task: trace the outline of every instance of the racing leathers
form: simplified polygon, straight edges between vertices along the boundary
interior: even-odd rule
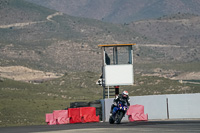
[[[114,108],[117,107],[118,102],[120,101],[125,105],[129,107],[130,105],[130,100],[129,96],[124,97],[122,94],[120,94],[113,100],[113,104],[111,106],[110,114],[111,116],[113,112],[114,114],[115,112]]]

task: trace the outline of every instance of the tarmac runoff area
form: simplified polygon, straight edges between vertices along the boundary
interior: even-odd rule
[[[57,125],[46,125],[34,126],[14,127],[8,127],[0,128],[0,133],[120,133],[124,132],[129,133],[141,133],[145,132],[154,133],[182,133],[200,133],[200,120],[165,120],[163,121],[157,121],[137,122],[123,122],[120,124],[109,124],[108,122],[92,123],[77,124]]]

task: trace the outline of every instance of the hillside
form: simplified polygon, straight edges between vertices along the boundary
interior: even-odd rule
[[[47,8],[22,0],[1,0],[0,3],[0,88],[0,126],[11,126],[34,125],[45,124],[45,114],[57,110],[69,107],[70,102],[98,100],[102,98],[102,87],[95,84],[96,80],[101,76],[101,49],[96,45],[100,44],[121,43],[136,43],[137,45],[133,47],[134,51],[134,60],[135,82],[134,86],[120,86],[120,91],[124,90],[128,90],[130,96],[170,94],[195,93],[199,93],[200,71],[199,30],[200,18],[198,15],[181,13],[164,16],[160,15],[158,19],[154,19],[121,24],[114,24],[92,19],[83,18],[70,16],[52,9]],[[88,0],[79,0],[79,4],[83,4]],[[150,4],[149,0],[144,1]],[[72,1],[75,5],[77,1]],[[120,0],[118,4],[123,4]],[[48,1],[39,1],[43,3]],[[106,2],[113,2],[111,0]]]
[[[160,69],[170,70],[168,68],[164,68],[164,66],[174,66],[172,71],[180,73],[184,71],[178,67],[181,63],[184,66],[188,66],[188,64],[196,64],[198,69],[200,57],[199,43],[199,29],[200,17],[192,14],[177,14],[161,17],[157,19],[143,21],[139,21],[121,25],[117,24],[107,23],[101,21],[90,19],[74,17],[27,2],[23,0],[3,0],[0,11],[1,16],[0,33],[0,59],[1,66],[23,66],[48,72],[55,72],[64,73],[70,71],[90,71],[101,72],[101,49],[96,45],[100,44],[121,43],[134,43],[138,44],[134,48],[134,59],[136,72],[148,73],[151,72],[159,66],[163,66]],[[186,68],[191,72],[194,71],[192,66]]]
[[[100,50],[97,45],[99,44],[114,43],[131,43],[146,42],[147,39],[133,31],[131,31],[127,28],[122,25],[114,25],[112,24],[90,19],[78,18],[66,15],[62,13],[52,10],[33,4],[27,2],[23,0],[17,0],[19,1],[11,0],[3,0],[3,8],[0,9],[1,18],[0,31],[0,56],[2,57],[0,60],[1,66],[14,65],[21,65],[41,70],[48,71],[48,70],[55,71],[84,70],[85,71],[89,70],[93,71],[100,70],[101,60]]]
[[[166,60],[177,61],[188,62],[195,61],[199,62],[200,60],[200,44],[199,46],[200,38],[200,17],[195,15],[189,14],[175,14],[173,15],[165,16],[158,19],[142,21],[133,22],[128,25],[127,26],[131,29],[153,40],[158,43],[158,44],[139,45],[142,47],[142,46],[147,47],[149,46],[150,50],[145,49],[147,50],[145,51],[153,51],[151,52],[153,53],[147,52],[149,55],[149,57],[162,58]],[[142,53],[145,50],[141,50]]]
[[[166,15],[175,14],[179,12],[182,13],[187,13],[196,14],[200,15],[200,1],[198,0],[125,0],[127,1],[121,0],[92,0],[94,1],[88,0],[59,0],[59,2],[56,0],[26,0],[58,11],[60,11],[69,15],[83,17],[96,19],[114,23],[128,23],[132,21],[144,20],[148,19],[157,18],[161,16]]]
[[[102,98],[102,87],[95,84],[96,79],[98,79],[99,75],[98,73],[88,72],[73,73],[69,72],[64,75],[64,76],[54,80],[45,82],[40,84],[33,84],[11,80],[3,78],[0,78],[0,127],[11,126],[37,125],[46,125],[45,120],[45,113],[49,113],[54,110],[58,110],[68,108],[71,102],[76,102],[80,101],[83,102],[87,102],[95,100],[98,100]],[[150,95],[171,94],[197,93],[199,93],[199,85],[181,83],[164,78],[157,77],[155,76],[153,77],[136,75],[135,80],[136,81],[134,86],[121,86],[120,92],[123,88],[124,89],[128,90],[130,96]]]

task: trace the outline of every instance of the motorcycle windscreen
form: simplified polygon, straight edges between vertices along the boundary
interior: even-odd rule
[[[126,85],[133,85],[134,83],[133,66],[132,64],[127,64],[129,65],[106,65],[104,68],[105,82],[105,86],[109,86]]]

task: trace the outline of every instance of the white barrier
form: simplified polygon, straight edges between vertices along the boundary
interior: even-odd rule
[[[148,119],[175,119],[194,118],[200,118],[200,93],[196,93],[194,94],[181,94],[163,95],[159,95],[139,96],[132,96],[130,97],[131,103],[131,105],[140,104],[140,105],[144,105],[144,111],[145,115],[147,112],[148,116]],[[113,102],[113,98],[109,98],[111,99],[105,99],[104,103],[105,103],[104,121],[108,122],[109,121],[109,117],[111,105]],[[127,115],[124,119],[123,117],[123,121],[127,121],[128,120]]]
[[[182,119],[189,118],[200,118],[200,94],[180,94],[178,95],[167,95],[169,104],[168,103],[169,109],[169,118],[172,119],[179,119],[184,118]]]
[[[144,105],[144,111],[145,115],[147,112],[148,116],[148,119],[167,119],[167,110],[166,95],[157,95],[153,96],[142,96],[130,97],[131,103],[131,105],[140,104],[140,105]]]

